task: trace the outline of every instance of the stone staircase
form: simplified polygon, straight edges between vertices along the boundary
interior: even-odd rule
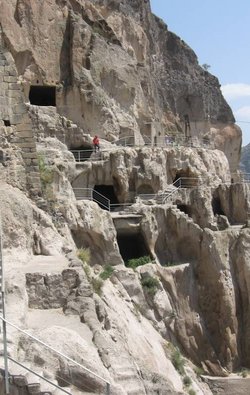
[[[138,373],[136,369],[136,368],[131,365],[126,365],[121,364],[123,365],[116,365],[115,368],[115,374],[114,376],[116,383],[126,390],[127,394],[128,395],[142,395],[146,394],[144,386],[140,380],[139,381]]]
[[[34,374],[20,366],[11,364],[9,370],[9,374],[10,392],[17,393],[23,395],[55,395],[58,391],[66,393],[71,394],[71,391],[69,387],[65,387],[61,390],[52,385],[45,381],[46,380],[45,376],[43,379],[43,372],[36,372],[42,377],[40,378]],[[26,363],[25,366],[30,370],[30,365]],[[57,381],[53,380],[53,383],[58,386]],[[1,372],[3,374],[5,373]]]

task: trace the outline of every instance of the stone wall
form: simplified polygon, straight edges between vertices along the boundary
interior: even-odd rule
[[[32,195],[39,195],[41,191],[40,177],[36,147],[31,123],[25,103],[21,86],[18,82],[18,78],[13,58],[8,51],[7,52],[0,41],[0,120],[6,127],[11,126],[14,131],[14,138],[12,141],[21,151],[22,157],[25,164],[27,188]]]

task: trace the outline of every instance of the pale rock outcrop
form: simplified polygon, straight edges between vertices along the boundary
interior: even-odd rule
[[[1,184],[1,217],[3,233],[3,244],[7,254],[11,254],[15,251],[16,255],[20,254],[19,257],[35,253],[47,255],[54,255],[62,253],[65,247],[65,241],[58,233],[49,216],[35,206],[21,191],[6,184]]]

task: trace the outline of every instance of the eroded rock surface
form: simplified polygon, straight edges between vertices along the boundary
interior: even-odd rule
[[[44,346],[13,328],[8,331],[9,355],[75,394],[92,394],[106,391],[105,380],[110,383],[112,395],[172,394],[181,395],[193,389],[198,395],[227,394],[227,387],[240,369],[249,365],[249,186],[237,172],[241,145],[241,131],[234,123],[232,112],[220,92],[218,79],[200,67],[193,51],[158,18],[151,14],[149,1],[75,0],[34,2],[23,0],[1,1],[0,20],[0,143],[1,217],[3,236],[3,253],[6,270],[6,310],[8,319],[54,348],[46,351]],[[25,370],[18,370],[11,362],[12,394],[28,395],[32,387],[37,393],[54,392],[53,385],[31,382]],[[141,259],[146,256],[150,262],[133,269],[128,267],[130,258]],[[97,133],[101,139],[101,152],[93,153],[92,138]],[[201,373],[220,377],[206,380],[209,386],[198,378]],[[77,365],[56,354],[56,350],[67,354]],[[185,128],[184,115],[189,117],[190,129]],[[241,391],[245,392],[245,384],[238,378]]]

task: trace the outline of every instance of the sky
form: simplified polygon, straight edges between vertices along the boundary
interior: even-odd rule
[[[233,111],[237,124],[241,127],[243,135],[243,146],[250,143],[250,0],[150,0],[152,12],[163,20],[167,25],[169,30],[181,37],[196,53],[200,65],[205,64],[210,65],[209,72],[217,77],[220,81],[222,93]]]

